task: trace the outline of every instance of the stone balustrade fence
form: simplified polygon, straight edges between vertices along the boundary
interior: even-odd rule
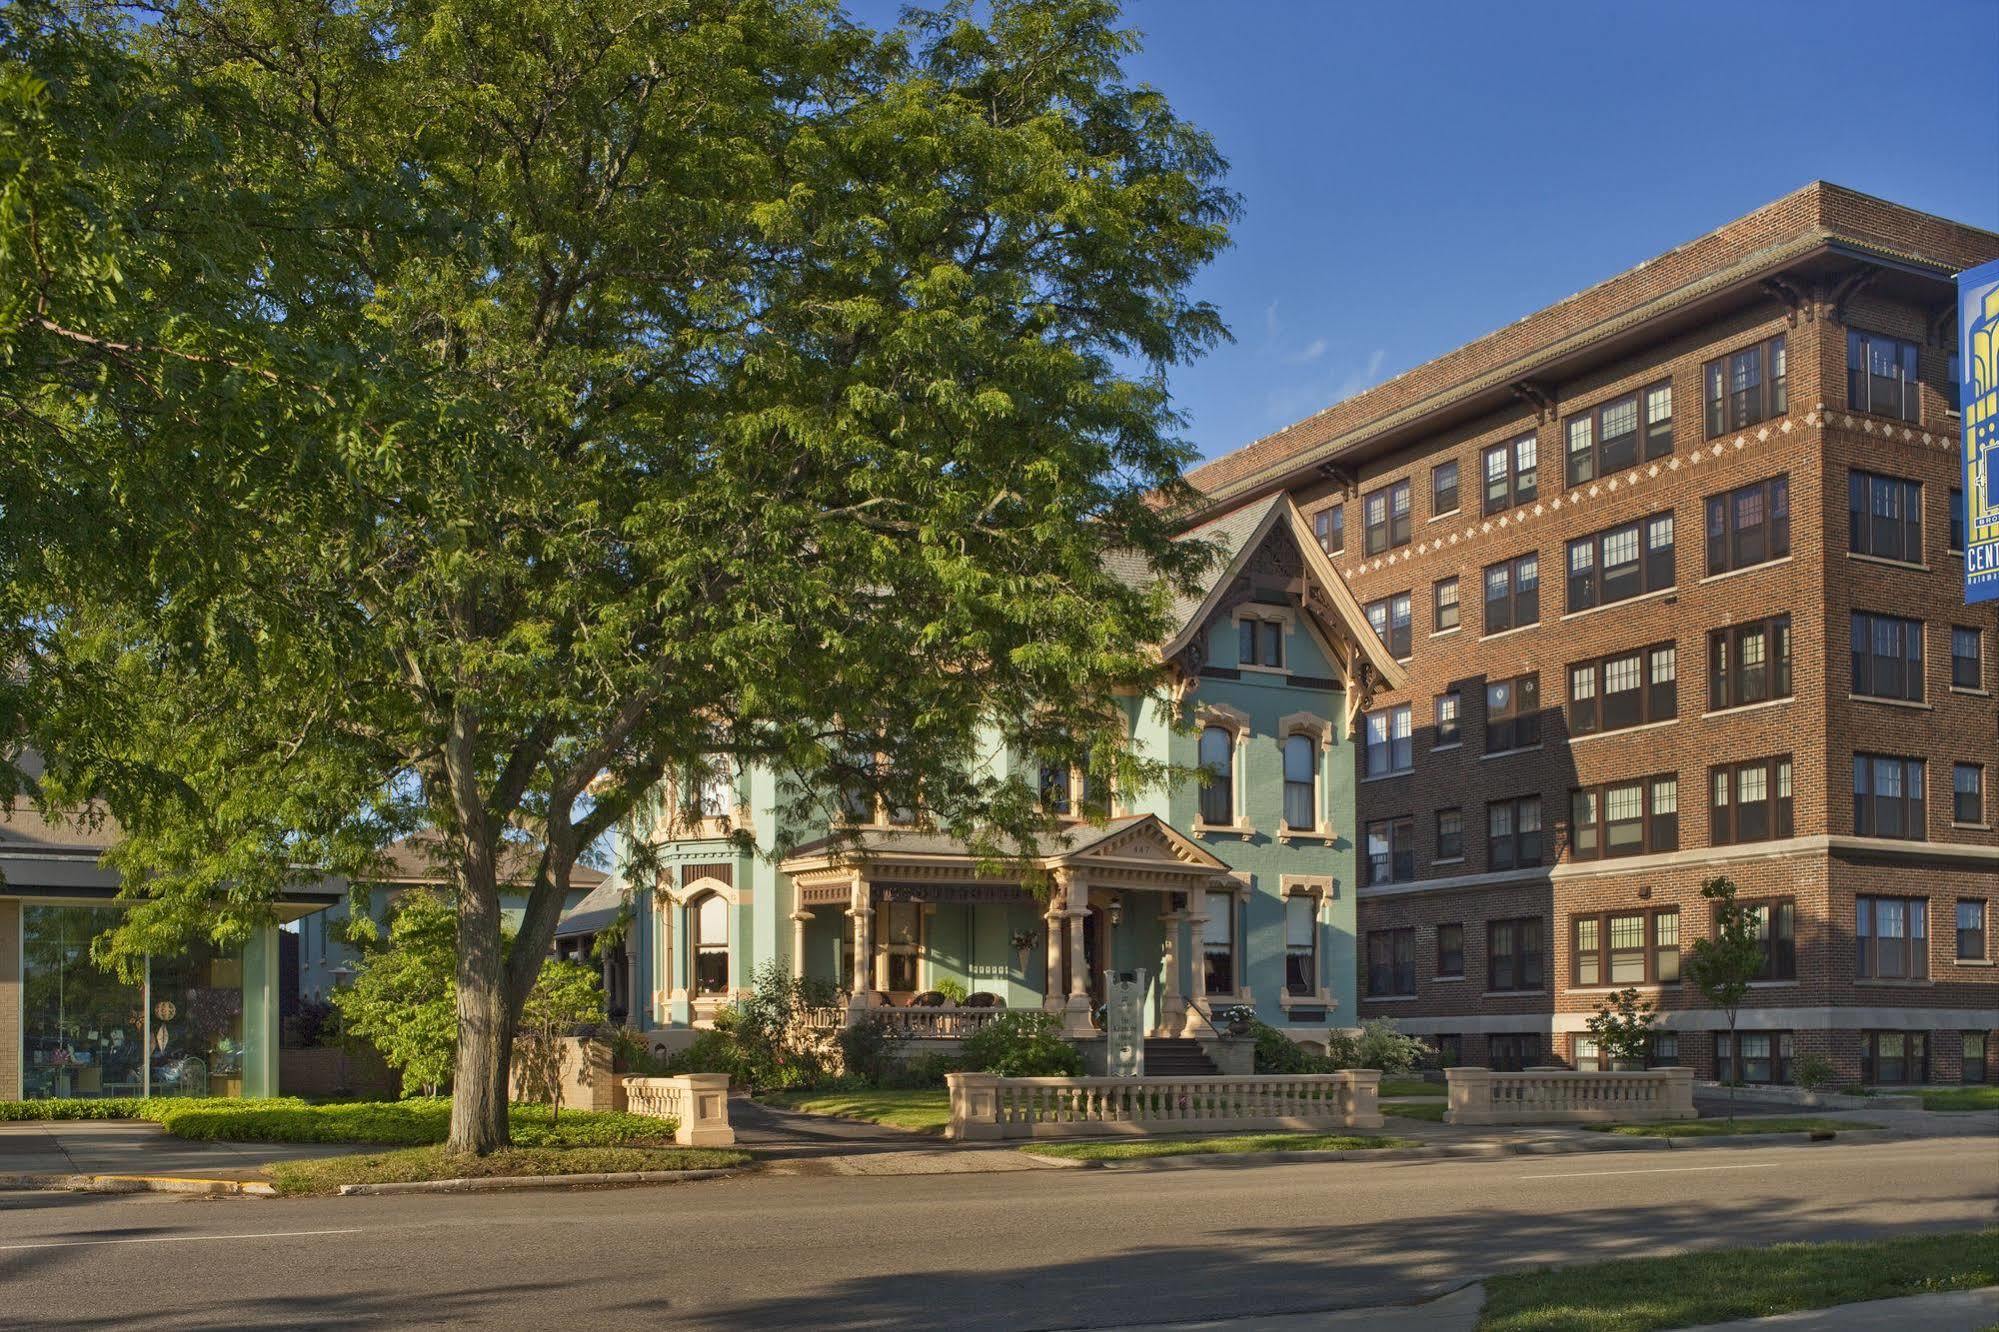
[[[676,1121],[675,1140],[679,1145],[703,1147],[733,1146],[735,1137],[729,1118],[729,1077],[725,1074],[688,1074],[670,1077],[624,1077],[623,1082],[627,1110],[634,1114]]]
[[[1202,1132],[1299,1131],[1380,1127],[1379,1071],[1357,1070],[1328,1074],[1276,1076],[1007,1078],[981,1073],[947,1074],[952,1111],[948,1136],[962,1140],[1148,1135]]]
[[[1456,1125],[1547,1124],[1620,1121],[1633,1122],[1691,1119],[1698,1117],[1692,1099],[1692,1069],[1683,1067],[1634,1072],[1573,1071],[1564,1069],[1498,1072],[1482,1068],[1452,1068],[1445,1071],[1449,1098],[1444,1122]]]

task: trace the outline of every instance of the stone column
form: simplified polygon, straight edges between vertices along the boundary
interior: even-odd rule
[[[1046,950],[1043,1006],[1046,1011],[1059,1011],[1063,1001],[1061,978],[1063,952],[1063,914],[1058,898],[1052,898],[1044,920]]]
[[[1088,1036],[1096,1034],[1090,1019],[1089,983],[1085,934],[1088,918],[1087,907],[1078,903],[1078,896],[1087,901],[1087,890],[1080,888],[1080,882],[1065,875],[1071,889],[1066,895],[1071,905],[1066,913],[1070,960],[1070,979],[1068,999],[1064,1007],[1064,1032],[1072,1036]]]
[[[1180,978],[1179,929],[1186,915],[1177,911],[1169,911],[1158,916],[1163,928],[1160,971],[1161,993],[1157,1026],[1165,1034],[1178,1035],[1186,1024],[1187,1005],[1181,993]]]
[[[1204,931],[1209,918],[1197,912],[1188,916],[1190,968],[1191,981],[1187,1010],[1187,1020],[1183,1029],[1185,1034],[1192,1036],[1201,1025],[1194,1015],[1196,1011],[1206,1011],[1206,983],[1204,945]]]
[[[802,980],[805,974],[806,928],[809,921],[813,918],[811,913],[801,909],[793,912],[790,917],[794,925],[791,964],[791,970],[793,978]]]
[[[872,979],[871,894],[865,877],[857,876],[853,885],[848,913],[851,919],[854,948],[853,970],[851,978],[850,1015],[871,1006]]]

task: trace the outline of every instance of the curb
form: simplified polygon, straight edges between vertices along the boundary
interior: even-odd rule
[[[236,1196],[273,1197],[277,1194],[269,1183],[252,1180],[234,1180],[173,1176],[84,1174],[17,1174],[0,1176],[0,1187],[37,1190],[119,1194],[140,1193],[157,1193],[205,1196]]]
[[[452,1194],[474,1192],[669,1183],[726,1177],[746,1173],[750,1166],[722,1168],[534,1176],[514,1176],[342,1185],[337,1191],[338,1196],[374,1196],[408,1194]]]

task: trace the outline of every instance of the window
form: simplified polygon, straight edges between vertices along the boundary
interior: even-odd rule
[[[1203,951],[1206,991],[1209,995],[1231,995],[1235,993],[1235,895],[1225,891],[1208,891],[1204,897],[1207,920],[1203,937]]]
[[[1865,979],[1926,979],[1929,973],[1926,921],[1927,899],[1873,896],[1856,897],[1856,976]]]
[[[1961,960],[1984,960],[1986,956],[1986,902],[1982,900],[1959,900],[1956,905],[1956,959]]]
[[[1667,456],[1673,451],[1671,384],[1660,384],[1641,392],[1617,398],[1568,421],[1566,431],[1565,475],[1570,487],[1635,466],[1639,461]]]
[[[1796,979],[1795,904],[1790,898],[1741,903],[1754,924],[1758,944],[1762,952],[1762,964],[1754,979],[1758,981],[1787,981]]]
[[[1708,638],[1710,709],[1715,711],[1793,696],[1790,616],[1787,614],[1711,631]]]
[[[1596,1037],[1578,1034],[1572,1038],[1574,1054],[1574,1068],[1579,1071],[1604,1071],[1606,1067],[1599,1042]]]
[[[1369,778],[1407,772],[1413,769],[1412,706],[1405,704],[1368,713],[1365,743],[1365,770]]]
[[[1575,948],[1574,977],[1577,986],[1620,986],[1673,981],[1678,979],[1678,908],[1668,908],[1656,911],[1637,910],[1579,916],[1574,919]]]
[[[696,994],[719,995],[729,991],[729,904],[721,895],[711,893],[701,898],[693,909],[693,945]]]
[[[1318,827],[1316,791],[1317,765],[1317,743],[1313,737],[1303,734],[1292,734],[1284,740],[1283,750],[1284,790],[1284,820],[1286,828],[1302,831]]]
[[[1712,438],[1787,412],[1785,340],[1782,335],[1705,364],[1703,377],[1706,401],[1706,438]]]
[[[1923,563],[1922,534],[1922,485],[1917,482],[1854,470],[1849,473],[1849,548],[1855,553],[1914,564]]]
[[[1792,756],[1786,755],[1711,768],[1710,844],[1720,846],[1792,837],[1793,831]]]
[[[1490,990],[1539,990],[1543,981],[1541,970],[1541,918],[1537,916],[1522,916],[1516,920],[1494,920],[1485,926],[1485,989]]]
[[[1463,927],[1460,922],[1438,925],[1437,940],[1436,974],[1439,979],[1454,979],[1463,977],[1464,968]]]
[[[1983,785],[1983,768],[1979,765],[1958,762],[1953,769],[1953,821],[1960,824],[1984,824]]]
[[[1951,641],[1951,686],[1958,689],[1975,690],[1982,688],[1982,635],[1979,629],[1953,625]]]
[[[1319,511],[1314,516],[1314,531],[1323,551],[1329,555],[1343,553],[1345,541],[1344,524],[1344,505],[1336,505]]]
[[[1985,1082],[1988,1078],[1987,1045],[1986,1032],[1966,1032],[1961,1034],[1961,1081],[1968,1084]]]
[[[1481,456],[1484,485],[1483,512],[1488,515],[1532,501],[1537,495],[1537,442],[1535,436],[1528,435],[1511,442],[1486,449]]]
[[[1454,1033],[1432,1035],[1431,1042],[1436,1051],[1436,1060],[1438,1068],[1462,1067],[1462,1035]]]
[[[1436,811],[1436,858],[1438,862],[1461,861],[1464,855],[1462,810],[1458,807]]]
[[[1569,668],[1569,726],[1572,734],[1580,736],[1669,720],[1677,716],[1676,645],[1664,643],[1622,654],[1575,664]]]
[[[1040,768],[1039,785],[1041,807],[1045,813],[1060,816],[1067,816],[1072,813],[1071,769],[1066,762],[1055,761],[1043,763]]]
[[[1724,1083],[1787,1084],[1791,1081],[1791,1063],[1794,1053],[1793,1036],[1789,1033],[1769,1033],[1747,1032],[1737,1033],[1741,1046],[1739,1060],[1732,1048],[1730,1034],[1723,1032],[1716,1035],[1717,1074]]]
[[[1365,553],[1372,556],[1412,541],[1411,484],[1405,480],[1376,491],[1363,498],[1365,529]]]
[[[1459,578],[1454,576],[1435,582],[1433,589],[1433,632],[1439,633],[1460,628]]]
[[[1853,764],[1854,830],[1857,835],[1922,840],[1926,837],[1925,761],[1918,759],[1856,753]]]
[[[1860,330],[1848,331],[1848,409],[1910,421],[1918,420],[1917,381],[1917,350],[1914,343]]]
[[[1247,615],[1238,619],[1238,664],[1242,666],[1258,666],[1280,670],[1284,663],[1284,624],[1278,620]]]
[[[1405,592],[1370,603],[1366,608],[1367,617],[1371,626],[1394,658],[1401,660],[1412,656],[1412,593]]]
[[[1414,879],[1414,844],[1413,817],[1371,821],[1365,829],[1366,855],[1363,867],[1368,885],[1407,881]]]
[[[1532,552],[1486,568],[1484,572],[1485,605],[1484,610],[1484,633],[1488,635],[1538,622],[1538,556]]]
[[[1315,995],[1318,991],[1318,898],[1310,894],[1296,893],[1286,898],[1286,991],[1295,996]]]
[[[1679,1045],[1677,1033],[1669,1031],[1654,1031],[1650,1037],[1647,1058],[1647,1068],[1677,1067],[1679,1062]]]
[[[1780,476],[1707,498],[1707,574],[1711,576],[1750,567],[1789,555],[1788,476]]]
[[[1485,751],[1490,754],[1534,747],[1540,743],[1540,719],[1538,697],[1538,674],[1527,674],[1510,680],[1490,681],[1486,687]]]
[[[1541,1036],[1537,1033],[1511,1033],[1488,1035],[1488,1063],[1491,1070],[1517,1072],[1537,1063],[1541,1058]]]
[[[1920,1032],[1867,1032],[1863,1038],[1862,1081],[1868,1084],[1918,1084],[1928,1081],[1927,1034]]]
[[[1580,789],[1572,793],[1571,856],[1575,861],[1678,850],[1677,776],[1669,774]]]
[[[1967,525],[1965,492],[1960,488],[1952,487],[1949,493],[1949,520],[1947,540],[1947,551],[1962,554],[1965,550]]]
[[[1438,465],[1432,469],[1432,516],[1439,516],[1457,512],[1460,508],[1459,489],[1459,465],[1453,460]]]
[[[1369,931],[1367,937],[1367,985],[1369,996],[1408,996],[1416,994],[1414,950],[1415,931],[1412,927],[1387,930]]]
[[[1460,693],[1453,690],[1435,697],[1435,740],[1432,749],[1438,749],[1457,746],[1461,743],[1460,714]]]
[[[704,820],[728,817],[735,804],[736,791],[734,775],[726,758],[719,758],[701,772],[698,779],[697,796],[697,815]]]
[[[1537,866],[1541,863],[1542,851],[1541,801],[1539,796],[1526,796],[1488,804],[1488,868],[1496,870]]]
[[[1923,701],[1923,623],[1916,620],[1856,611],[1851,616],[1851,691],[1858,696]]]
[[[1674,583],[1674,519],[1669,512],[1568,542],[1567,549],[1567,610],[1572,613],[1672,587]]]
[[[1223,726],[1210,725],[1203,730],[1199,744],[1199,762],[1210,776],[1200,789],[1200,813],[1202,822],[1216,826],[1232,826],[1235,822],[1233,804],[1234,775],[1233,764],[1235,741],[1233,734]]]

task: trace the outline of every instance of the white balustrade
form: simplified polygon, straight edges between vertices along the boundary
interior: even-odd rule
[[[1341,1128],[1379,1128],[1383,1122],[1378,1100],[1380,1073],[1369,1069],[1305,1075],[1109,1078],[1005,1078],[979,1073],[947,1074],[951,1099],[950,1137],[964,1139],[1122,1136],[1209,1131],[1310,1131]]]
[[[728,1074],[689,1074],[670,1077],[627,1077],[623,1079],[628,1113],[676,1121],[675,1142],[687,1146],[730,1146],[736,1141],[728,1114]]]
[[[1697,1118],[1692,1098],[1692,1069],[1682,1067],[1632,1072],[1604,1072],[1561,1070],[1498,1072],[1481,1068],[1452,1068],[1445,1071],[1449,1096],[1445,1120],[1454,1125],[1663,1121]]]
[[[957,1006],[914,1006],[910,1007],[888,1007],[870,1010],[870,1016],[886,1021],[906,1037],[914,1039],[956,1039],[968,1036],[1002,1016],[1008,1010],[989,1008],[968,1008]]]

